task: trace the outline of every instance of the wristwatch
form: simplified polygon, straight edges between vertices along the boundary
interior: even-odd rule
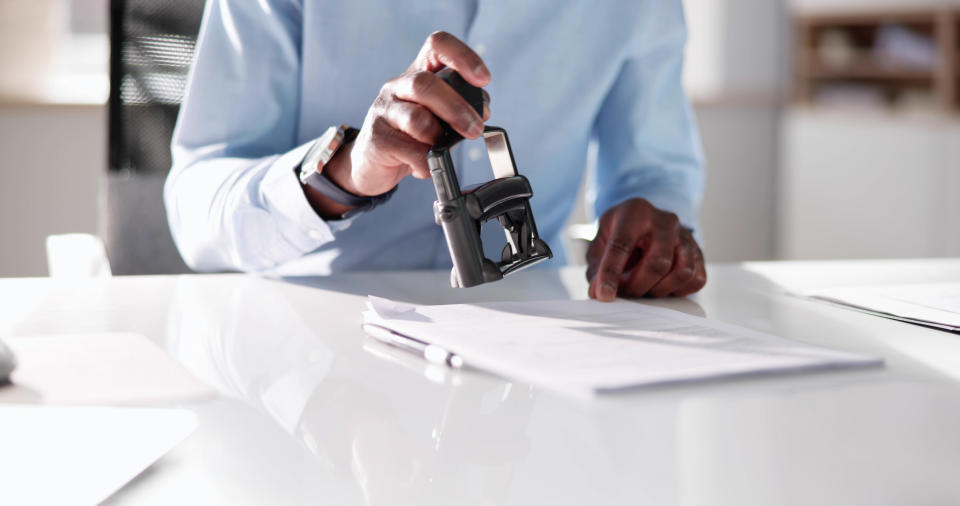
[[[345,190],[324,174],[323,169],[342,146],[354,140],[360,131],[343,123],[339,126],[331,126],[316,140],[307,153],[303,161],[295,170],[302,185],[309,186],[334,202],[353,208],[341,217],[346,218],[360,212],[368,211],[386,202],[398,188],[396,187],[383,194],[374,196],[359,196]]]

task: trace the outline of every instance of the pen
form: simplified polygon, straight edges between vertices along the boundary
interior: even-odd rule
[[[361,327],[368,336],[381,342],[419,355],[429,362],[458,369],[464,366],[463,358],[441,347],[398,333],[380,325],[365,323]]]

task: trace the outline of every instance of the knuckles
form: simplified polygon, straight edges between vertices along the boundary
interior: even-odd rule
[[[377,98],[375,104],[377,101],[384,102],[394,95],[394,91],[397,85],[398,81],[405,76],[399,76],[391,79],[385,82],[381,87]]]
[[[656,215],[655,222],[658,227],[665,232],[676,238],[680,238],[682,228],[678,217],[675,213],[657,210]]]
[[[434,121],[432,114],[421,107],[413,107],[410,111],[406,119],[407,127],[411,132],[420,136],[427,136],[431,131]]]
[[[417,71],[410,75],[410,88],[415,96],[424,96],[429,94],[438,79],[432,72],[426,71]]]
[[[684,267],[677,270],[676,274],[677,278],[685,282],[689,281],[694,280],[696,273],[695,269],[691,267]]]
[[[643,198],[634,198],[626,201],[624,206],[634,211],[645,212],[650,212],[656,208],[645,199]]]
[[[618,255],[628,256],[632,254],[635,247],[634,243],[622,237],[615,237],[609,241],[607,247],[609,251]]]
[[[680,224],[680,220],[676,214],[671,212],[667,212],[664,217],[665,223],[669,228],[678,232],[681,228]]]
[[[660,257],[653,260],[647,264],[647,270],[651,273],[657,276],[662,277],[669,273],[672,266],[672,260],[666,257]]]
[[[444,43],[449,41],[453,36],[447,32],[441,30],[437,30],[430,34],[426,39],[424,45],[426,47],[432,48],[436,48],[443,45]]]
[[[602,279],[613,280],[618,280],[622,273],[611,264],[608,263],[598,270],[600,275],[601,273]]]
[[[694,275],[692,282],[696,287],[697,291],[704,286],[707,281],[707,276],[705,271],[701,271]]]
[[[394,130],[390,125],[387,119],[382,116],[378,116],[373,119],[373,123],[371,126],[371,132],[370,143],[373,148],[381,151],[387,149],[392,143],[392,139],[395,134]]]

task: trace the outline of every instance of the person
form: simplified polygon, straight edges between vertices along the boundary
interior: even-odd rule
[[[555,2],[479,0],[443,1],[222,0],[208,1],[183,104],[172,141],[173,164],[163,193],[172,235],[187,265],[198,271],[236,270],[284,275],[322,275],[340,271],[439,268],[451,265],[441,228],[435,224],[432,207],[435,196],[424,157],[444,121],[467,139],[453,150],[462,186],[491,179],[490,169],[476,143],[488,118],[508,130],[519,169],[535,191],[531,202],[541,235],[555,252],[554,266],[567,260],[561,237],[584,176],[591,139],[598,149],[590,193],[600,227],[586,255],[590,297],[608,301],[617,296],[683,296],[699,290],[707,280],[703,257],[694,235],[703,180],[702,157],[693,115],[680,83],[686,34],[681,0],[628,0]],[[382,205],[358,212],[299,180],[301,165],[320,135],[339,123],[360,126],[356,139],[348,139],[321,168],[321,175],[354,199],[381,196]],[[482,117],[433,73],[450,66],[472,84],[486,90]],[[483,238],[495,233],[503,232],[483,227]]]

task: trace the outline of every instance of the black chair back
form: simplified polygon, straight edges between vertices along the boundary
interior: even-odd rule
[[[100,228],[114,274],[167,274],[188,272],[171,239],[162,198],[163,182],[171,166],[170,141],[184,91],[203,11],[204,0],[110,0],[110,28],[111,48],[110,71],[108,175],[101,186]]]

